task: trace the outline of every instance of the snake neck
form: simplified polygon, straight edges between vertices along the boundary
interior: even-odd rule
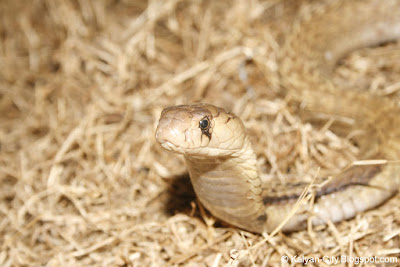
[[[214,216],[232,224],[253,231],[258,231],[265,223],[266,219],[262,195],[261,181],[258,174],[256,164],[256,156],[247,137],[246,137],[243,148],[239,150],[228,157],[213,157],[209,158],[184,156],[187,165],[192,183],[197,196],[200,201]],[[249,227],[249,221],[253,222]]]

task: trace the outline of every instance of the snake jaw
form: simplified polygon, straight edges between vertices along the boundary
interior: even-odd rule
[[[161,146],[165,149],[169,151],[173,151],[174,145],[171,143],[167,141],[166,141],[162,143],[161,142]]]

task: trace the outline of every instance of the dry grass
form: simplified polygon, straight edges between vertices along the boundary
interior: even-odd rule
[[[321,173],[343,167],[356,158],[358,150],[344,138],[336,135],[323,126],[313,126],[295,115],[280,94],[276,55],[298,8],[298,2],[274,0],[256,1],[182,1],[178,0],[152,1],[0,1],[0,266],[45,265],[49,266],[96,265],[144,266],[183,265],[187,266],[282,265],[281,256],[385,256],[400,257],[400,196],[395,197],[379,208],[337,225],[324,226],[287,235],[280,233],[268,239],[221,224],[199,208],[187,179],[182,159],[163,151],[152,138],[159,114],[164,106],[198,101],[209,102],[226,107],[241,115],[254,142],[264,180],[276,177],[283,182],[295,175],[310,181],[322,166]],[[337,71],[337,80],[356,77],[357,84],[373,86],[369,89],[399,97],[399,45],[393,45],[353,53]],[[247,80],[240,79],[239,73],[244,71],[250,75]]]

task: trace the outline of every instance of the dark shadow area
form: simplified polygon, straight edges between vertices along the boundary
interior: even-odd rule
[[[190,214],[192,210],[191,202],[196,202],[196,196],[191,183],[189,175],[187,173],[182,175],[172,178],[169,182],[166,199],[165,209],[165,213],[169,215],[173,215],[177,213],[181,213]],[[195,216],[199,216],[198,208],[196,208]]]
[[[194,214],[191,215],[203,221],[199,206],[200,204],[198,199],[197,199],[188,173],[182,175],[172,178],[169,185],[166,195],[165,207],[164,211],[167,215],[172,216],[178,213],[183,213],[189,215],[193,212],[193,208],[190,202],[194,202],[196,206]],[[228,223],[221,221],[217,219],[214,225],[215,228],[224,227],[235,227]],[[203,207],[205,212],[208,216],[212,216],[207,209]]]

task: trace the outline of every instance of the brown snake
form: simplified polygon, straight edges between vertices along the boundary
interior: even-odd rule
[[[313,205],[303,204],[283,227],[282,231],[291,231],[304,228],[307,224],[307,219],[311,218],[313,225],[323,224],[328,221],[336,222],[354,217],[359,212],[370,209],[384,202],[398,191],[400,184],[400,164],[395,162],[400,159],[400,107],[388,98],[378,97],[366,92],[338,88],[329,79],[336,62],[346,53],[359,47],[375,45],[400,38],[400,0],[374,0],[358,1],[327,1],[305,8],[301,17],[286,40],[280,55],[280,67],[281,83],[291,98],[302,103],[306,110],[328,113],[352,118],[355,122],[355,127],[364,131],[356,140],[361,149],[360,160],[383,159],[387,161],[383,163],[349,167],[331,180],[318,191]],[[280,192],[280,198],[268,194],[268,190],[263,189],[256,167],[256,158],[242,122],[237,116],[221,108],[206,104],[196,104],[170,107],[163,110],[156,132],[156,139],[165,149],[184,155],[185,160],[196,195],[204,206],[216,217],[238,227],[257,233],[273,231],[288,215],[292,209],[298,195],[293,196],[286,192]]]

